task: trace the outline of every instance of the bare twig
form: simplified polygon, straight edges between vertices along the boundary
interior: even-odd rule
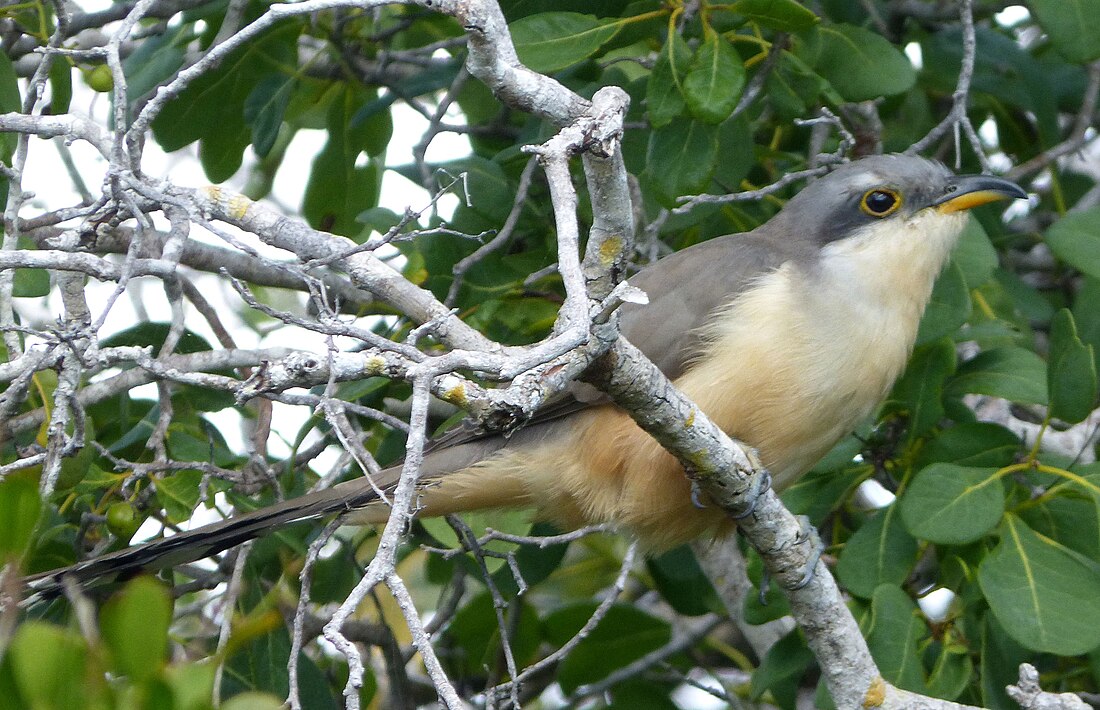
[[[974,25],[972,0],[960,0],[959,13],[962,29],[963,57],[955,91],[952,95],[952,108],[946,117],[923,138],[911,145],[905,152],[911,154],[917,154],[926,150],[937,141],[949,130],[962,128],[985,173],[992,171],[984,150],[967,114],[970,88],[974,70],[976,51],[976,38]],[[961,161],[961,155],[957,154],[957,159]]]

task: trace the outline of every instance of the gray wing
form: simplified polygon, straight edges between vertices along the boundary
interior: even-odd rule
[[[628,279],[632,285],[646,292],[649,304],[625,304],[621,310],[621,333],[637,347],[670,379],[679,378],[703,342],[701,330],[715,311],[727,305],[758,277],[775,269],[794,256],[782,244],[770,239],[765,225],[752,232],[723,236],[692,246],[661,259]],[[481,441],[483,456],[507,445],[510,440],[498,433],[479,430],[467,422],[434,441],[429,451],[438,455],[467,444]],[[581,402],[567,392],[544,405],[522,428],[528,432],[553,423],[577,411],[611,401],[594,391]],[[426,464],[425,475],[430,476],[433,472]],[[436,456],[437,461],[451,457]]]
[[[700,331],[715,311],[728,304],[758,277],[777,268],[791,257],[778,243],[766,237],[766,226],[749,233],[724,236],[684,249],[660,260],[629,279],[630,283],[646,292],[650,301],[648,305],[628,304],[622,308],[621,332],[672,380],[682,374],[702,343]]]

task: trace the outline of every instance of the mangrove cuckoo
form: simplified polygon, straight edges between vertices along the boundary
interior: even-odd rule
[[[717,238],[667,256],[629,280],[648,294],[649,304],[623,307],[620,330],[727,434],[755,448],[778,489],[790,484],[876,409],[906,366],[933,284],[963,229],[969,208],[999,199],[1027,197],[1017,185],[989,176],[956,176],[938,163],[912,156],[874,156],[840,166],[795,195],[771,220],[751,232]],[[727,522],[720,508],[694,504],[690,484],[677,462],[615,405],[598,402],[575,403],[566,415],[536,417],[513,436],[470,437],[426,456],[419,514],[431,516],[476,509],[522,507],[566,527],[611,521],[658,550],[716,531]],[[390,469],[372,484],[363,478],[180,534],[27,579],[32,589],[49,592],[66,573],[79,582],[116,576],[149,567],[164,567],[208,556],[292,522],[348,510],[349,524],[384,522],[390,512],[374,491],[395,486],[398,469]]]

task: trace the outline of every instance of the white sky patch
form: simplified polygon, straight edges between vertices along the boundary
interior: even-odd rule
[[[681,708],[689,708],[693,710],[717,710],[728,707],[728,704],[719,697],[695,685],[685,683],[677,687],[672,694],[672,700]],[[689,676],[695,683],[712,688],[720,694],[726,692],[719,680],[703,670],[696,668],[689,671]]]
[[[858,491],[862,501],[864,501],[873,509],[877,509],[885,507],[891,504],[896,498],[893,494],[872,478],[860,484]]]
[[[920,607],[925,616],[934,623],[939,623],[945,621],[951,605],[956,596],[951,590],[944,588],[937,588],[917,600]]]
[[[904,48],[904,52],[914,67],[919,71],[923,66],[923,59],[922,50],[920,44],[916,42],[909,42]]]
[[[1018,24],[1027,20],[1031,17],[1027,8],[1023,5],[1010,5],[994,15],[996,22],[1002,26],[1010,26]]]
[[[983,143],[987,146],[995,146],[999,144],[999,135],[996,123],[991,117],[979,125],[977,132]]]
[[[99,12],[110,8],[113,4],[113,0],[80,0],[76,3],[83,12]]]

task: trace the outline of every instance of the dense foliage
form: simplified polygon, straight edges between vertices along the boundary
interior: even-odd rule
[[[632,98],[622,150],[637,190],[637,263],[766,221],[803,183],[791,180],[739,201],[682,203],[684,195],[753,192],[837,157],[917,149],[966,173],[991,168],[1020,182],[1033,196],[1028,207],[981,206],[936,288],[908,370],[880,412],[783,497],[822,530],[829,560],[885,678],[902,688],[978,706],[1016,708],[1004,692],[1024,660],[1038,666],[1046,689],[1100,693],[1100,475],[1097,462],[1097,353],[1100,341],[1100,148],[1096,140],[1100,78],[1100,0],[1033,0],[1024,8],[1001,2],[813,1],[506,0],[501,3],[522,62],[587,97],[603,85],[621,86]],[[165,0],[139,4],[140,20],[120,32],[133,1],[92,12],[48,1],[11,5],[1,13],[0,110],[68,117],[81,81],[112,99],[106,135],[148,116],[148,142],[196,155],[208,180],[262,202],[279,175],[300,174],[300,203],[274,209],[379,252],[494,341],[528,344],[546,335],[561,302],[553,212],[543,176],[520,147],[548,139],[552,125],[503,105],[465,70],[465,30],[455,18],[415,5],[274,15],[266,2]],[[70,282],[21,256],[0,266],[0,519],[0,554],[25,574],[126,546],[144,520],[175,527],[216,501],[244,510],[304,492],[323,475],[360,476],[357,454],[316,403],[288,393],[242,402],[217,382],[177,374],[206,371],[243,382],[308,320],[323,301],[349,323],[430,351],[438,345],[411,336],[415,325],[321,264],[303,270],[215,226],[164,183],[142,183],[106,159],[74,167],[94,188],[80,205],[46,208],[9,188],[3,253],[127,254],[127,261],[175,252],[180,277],[159,276],[169,307],[117,331],[99,330],[112,288],[89,293],[90,315],[77,314]],[[0,707],[205,708],[276,707],[288,693],[287,669],[304,552],[322,526],[305,524],[254,542],[233,581],[234,563],[177,570],[174,589],[146,578],[90,594],[90,608],[61,600],[0,614]],[[486,691],[570,641],[618,575],[626,541],[607,531],[544,547],[503,542],[447,555],[491,528],[524,535],[555,532],[513,513],[421,522],[412,530],[397,570],[411,587],[447,674],[462,696],[484,704]],[[674,707],[687,679],[707,679],[716,694],[792,708],[799,690],[816,687],[815,661],[794,629],[760,658],[741,637],[688,547],[639,562],[597,627],[551,667],[528,676],[516,698],[532,706]],[[349,662],[316,639],[334,604],[346,598],[379,540],[374,529],[341,529],[314,567],[297,677],[304,708],[339,707]],[[435,699],[395,600],[382,589],[360,611],[352,637],[369,650],[361,699],[378,707],[412,707]],[[359,405],[345,411],[353,433],[383,466],[401,458],[408,383],[377,377],[314,387],[309,393]],[[90,336],[101,349],[151,346],[164,370],[142,361],[30,363],[22,354],[35,343],[77,343]],[[50,147],[4,114],[0,158],[20,171]],[[449,207],[379,203],[385,171],[394,171],[456,205]],[[429,120],[409,163],[392,138],[406,106]],[[440,163],[424,157],[441,132],[468,136],[470,154]],[[781,617],[785,601],[773,590],[765,607],[752,596],[741,611],[750,625]],[[209,417],[231,407],[244,419],[245,444],[230,444]],[[164,359],[239,349],[235,341],[258,344],[254,361]],[[648,653],[668,648],[667,656],[604,687],[600,682]],[[252,23],[252,34],[216,64],[201,57]],[[307,166],[286,159],[317,129],[325,139]],[[954,593],[941,616],[923,610],[916,601],[934,588]],[[224,285],[223,268],[248,283],[263,312]],[[185,247],[176,231],[181,221],[216,236]],[[870,479],[890,493],[872,505],[856,488]],[[292,406],[306,412],[296,432],[279,423]],[[48,487],[40,479],[55,459],[61,467]],[[454,410],[441,410],[432,426],[455,420]],[[112,36],[122,64],[109,67]],[[68,380],[79,395],[55,396]],[[58,431],[57,408],[73,410]]]

